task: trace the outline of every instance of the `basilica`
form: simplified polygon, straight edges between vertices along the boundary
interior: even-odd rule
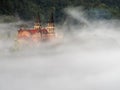
[[[18,37],[17,42],[20,44],[36,44],[40,43],[44,41],[48,41],[52,40],[56,37],[55,28],[54,19],[53,14],[52,14],[49,21],[48,22],[46,26],[47,27],[42,27],[39,17],[34,24],[34,27],[31,29],[22,28],[22,27],[18,30],[17,39]]]

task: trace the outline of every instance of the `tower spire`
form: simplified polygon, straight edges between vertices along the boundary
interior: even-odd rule
[[[54,23],[54,16],[52,11],[50,18],[49,23]]]
[[[49,33],[54,33],[54,27],[55,27],[54,23],[54,19],[53,10],[50,16],[50,19],[49,19],[47,28]]]
[[[41,23],[40,16],[39,12],[36,17],[36,23]]]
[[[36,17],[36,21],[34,25],[34,29],[39,29],[37,30],[41,29],[41,24],[39,12]]]

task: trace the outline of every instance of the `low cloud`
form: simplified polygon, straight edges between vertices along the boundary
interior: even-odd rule
[[[49,44],[45,45],[45,44],[41,45],[39,48],[29,49],[25,50],[25,49],[14,51],[10,49],[14,47],[14,41],[16,38],[17,31],[18,27],[16,26],[21,22],[17,23],[5,24],[0,24],[0,90],[56,90],[119,90],[120,88],[119,84],[120,82],[120,69],[119,71],[120,65],[120,54],[119,56],[120,50],[120,21],[118,20],[94,20],[92,21],[85,18],[85,14],[81,9],[75,8],[66,8],[65,11],[69,17],[65,22],[63,25],[59,25],[56,27],[58,31],[64,33],[64,37],[59,43],[55,44]]]

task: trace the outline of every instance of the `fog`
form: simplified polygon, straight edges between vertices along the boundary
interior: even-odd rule
[[[89,20],[85,18],[85,13],[82,9],[78,8],[68,8],[64,10],[69,18],[65,20],[65,22],[61,25],[56,25],[56,29],[59,33],[63,33],[63,38],[55,43],[41,44],[41,46],[36,48],[23,48],[20,50],[13,51],[15,50],[11,49],[15,47],[15,42],[17,33],[18,25],[23,22],[0,24],[0,90],[120,90],[120,60],[120,24],[120,20]]]

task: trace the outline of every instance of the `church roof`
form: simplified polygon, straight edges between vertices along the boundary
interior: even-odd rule
[[[34,34],[40,32],[38,30],[33,29],[31,30],[27,30],[32,34]]]

